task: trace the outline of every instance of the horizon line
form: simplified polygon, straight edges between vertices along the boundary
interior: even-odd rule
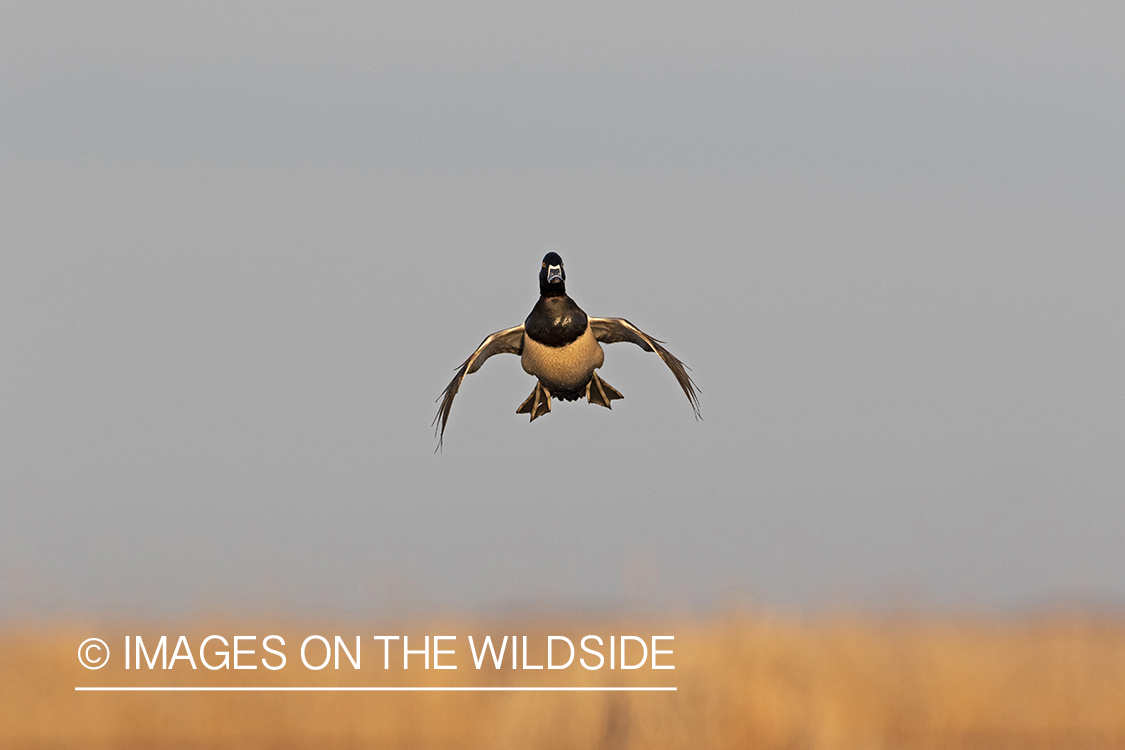
[[[637,691],[678,691],[674,686],[651,687],[537,686],[448,686],[444,687],[414,686],[269,686],[246,687],[236,686],[197,687],[185,686],[180,687],[166,686],[124,686],[90,687],[75,686],[75,692],[137,692],[141,691],[162,692],[316,692],[337,691],[360,692],[414,692],[425,691],[480,692],[492,691],[505,692],[528,691],[586,692]]]

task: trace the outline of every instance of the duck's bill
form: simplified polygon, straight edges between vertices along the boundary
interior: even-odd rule
[[[562,271],[561,266],[552,265],[548,267],[547,279],[548,283],[559,283],[563,281]]]

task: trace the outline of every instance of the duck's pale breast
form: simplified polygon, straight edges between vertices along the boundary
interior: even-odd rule
[[[525,334],[521,362],[524,370],[537,378],[552,391],[566,391],[584,387],[592,372],[604,363],[604,352],[588,326],[583,335],[569,344],[559,347],[551,347],[537,342]]]

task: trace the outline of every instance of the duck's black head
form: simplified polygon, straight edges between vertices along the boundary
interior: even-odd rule
[[[544,256],[541,270],[539,275],[541,296],[556,296],[565,295],[565,272],[562,259],[556,252],[550,252]]]

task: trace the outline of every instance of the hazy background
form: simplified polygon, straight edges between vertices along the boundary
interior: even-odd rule
[[[200,607],[360,612],[500,606],[714,606],[735,594],[773,605],[982,608],[1125,603],[1125,137],[1125,8],[1119,3],[568,3],[565,8],[519,3],[26,3],[5,3],[0,26],[0,615],[171,612]],[[536,300],[538,263],[548,249],[564,255],[570,293],[592,315],[628,317],[694,368],[705,421],[697,424],[669,371],[654,357],[624,343],[608,348],[604,377],[627,396],[612,411],[566,403],[532,425],[513,412],[534,386],[514,357],[497,357],[463,384],[441,454],[433,455],[433,404],[457,366],[489,332],[520,323]]]

